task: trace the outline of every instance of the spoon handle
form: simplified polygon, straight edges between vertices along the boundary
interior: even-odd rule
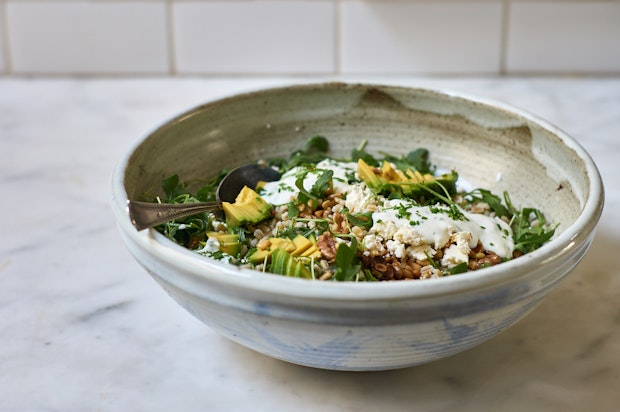
[[[128,201],[128,208],[130,219],[137,230],[141,230],[152,227],[176,219],[193,215],[199,213],[217,209],[221,209],[221,202],[207,202],[179,204],[153,203],[132,201]]]

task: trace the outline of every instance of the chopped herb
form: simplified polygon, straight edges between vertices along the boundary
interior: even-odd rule
[[[400,218],[401,219],[408,219],[411,217],[411,213],[408,208],[408,206],[404,204],[399,205],[394,208],[397,210],[396,217]]]

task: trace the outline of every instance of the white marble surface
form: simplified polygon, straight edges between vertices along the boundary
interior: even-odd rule
[[[617,210],[620,206],[620,78],[511,79],[477,78],[391,79],[390,83],[453,89],[501,100],[535,113],[563,128],[585,146],[599,166],[607,189],[606,207],[591,251],[573,273],[535,311],[511,329],[476,348],[438,362],[402,370],[368,373],[347,373],[316,370],[272,360],[223,339],[179,308],[133,260],[118,237],[108,202],[109,176],[116,162],[132,143],[169,117],[202,102],[249,89],[305,81],[309,79],[4,79],[0,79],[0,210],[3,220],[0,229],[0,411],[9,411],[392,411],[611,411],[620,409],[620,227]]]

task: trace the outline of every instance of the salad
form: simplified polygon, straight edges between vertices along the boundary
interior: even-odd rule
[[[467,191],[459,189],[457,170],[439,173],[436,166],[429,162],[429,151],[421,147],[401,157],[390,154],[372,155],[365,150],[366,142],[353,149],[348,159],[337,159],[329,156],[329,141],[321,136],[314,136],[288,158],[274,158],[261,161],[279,171],[281,178],[274,182],[260,182],[257,188],[244,187],[234,203],[223,202],[223,211],[204,213],[160,225],[156,229],[171,240],[207,257],[268,273],[327,281],[381,281],[436,278],[461,274],[508,261],[538,248],[553,236],[555,229],[540,210],[533,208],[516,208],[505,191],[501,196],[483,188]],[[188,192],[189,182],[181,182],[175,174],[162,182],[165,198],[153,198],[157,202],[184,203],[214,200],[218,184],[228,171],[224,170],[202,183],[200,189],[192,193]]]

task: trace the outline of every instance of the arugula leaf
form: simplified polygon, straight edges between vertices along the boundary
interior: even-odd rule
[[[317,206],[319,198],[322,197],[329,187],[332,180],[333,174],[333,170],[326,170],[320,175],[315,183],[310,190],[305,189],[303,184],[306,177],[310,170],[305,170],[296,177],[295,185],[299,191],[298,200],[300,204],[305,204],[311,200],[315,208]]]
[[[379,281],[378,279],[374,277],[369,269],[364,269],[362,272],[363,275],[361,279],[359,280],[364,280],[370,282],[375,282]]]
[[[535,208],[523,208],[520,210],[513,205],[508,192],[504,192],[504,200],[512,216],[509,224],[513,232],[513,240],[515,244],[515,249],[520,251],[525,254],[530,252],[538,248],[551,239],[555,233],[556,225],[550,226],[542,212]]]
[[[466,262],[462,262],[449,269],[448,272],[450,275],[454,275],[464,273],[468,271],[468,266]]]
[[[438,213],[444,212],[448,214],[453,220],[467,221],[468,219],[462,212],[461,210],[451,197],[450,191],[442,184],[437,180],[430,185],[422,184],[419,185],[419,188],[431,194],[435,198],[443,202],[448,208],[443,210],[431,204],[431,210],[434,213],[440,212]],[[443,192],[443,194],[438,192],[431,188],[431,185],[437,185]],[[433,210],[434,207],[437,210]]]
[[[326,191],[330,188],[333,175],[333,170],[325,170],[319,177],[313,186],[310,191],[311,194],[318,198],[323,196]]]
[[[551,239],[555,232],[557,226],[549,227],[543,214],[538,209],[532,208],[524,208],[514,215],[510,223],[513,233],[513,237],[515,244],[515,249],[519,250],[525,254],[538,248]]]
[[[202,187],[198,190],[196,194],[196,198],[200,201],[207,202],[216,200],[216,195],[217,189],[220,183],[230,170],[227,169],[222,169],[212,178],[207,180]]]
[[[180,183],[178,174],[174,174],[174,175],[162,180],[161,186],[163,190],[166,195],[168,200],[172,199],[180,195],[187,194],[184,186]]]
[[[210,224],[210,219],[208,213],[200,213],[195,215],[183,218],[176,219],[159,225],[157,229],[168,238],[176,243],[192,249],[197,248],[200,242],[205,240],[206,236],[206,232]],[[179,177],[176,174],[162,180],[161,186],[166,196],[166,203],[180,204],[193,203],[199,202],[199,199],[191,195],[187,190],[188,183],[180,181]]]
[[[360,158],[367,164],[371,166],[377,167],[381,164],[376,158],[365,151],[365,147],[368,141],[364,139],[358,148],[354,148],[351,153],[351,162],[357,162]]]
[[[272,166],[276,166],[282,174],[298,166],[306,164],[315,164],[327,158],[327,153],[329,150],[329,144],[327,139],[322,136],[314,136],[309,139],[306,142],[303,149],[295,151],[291,154],[288,161],[281,158],[275,158],[269,159],[268,164]]]
[[[395,164],[397,168],[404,171],[408,169],[416,170],[423,174],[429,173],[434,174],[436,167],[429,162],[429,151],[424,148],[419,148],[410,152],[406,156],[398,157],[388,154],[382,153],[385,160]]]
[[[319,153],[324,154],[328,152],[329,148],[329,141],[324,137],[319,135],[315,135],[307,140],[304,146],[304,152],[307,154]]]
[[[479,188],[465,194],[464,198],[470,203],[473,203],[477,201],[480,201],[488,204],[498,217],[506,217],[510,218],[512,216],[513,212],[503,205],[500,197],[487,190]]]
[[[347,220],[351,226],[358,226],[366,228],[372,227],[373,223],[372,216],[373,212],[367,212],[355,214],[351,214],[348,210],[345,210],[345,216]]]
[[[299,208],[297,206],[294,202],[289,202],[287,206],[287,212],[289,219],[292,219],[298,216],[299,216],[300,212]]]
[[[291,169],[287,167],[288,161],[286,158],[280,157],[272,157],[266,160],[268,166],[275,168],[275,169],[280,171],[283,173],[288,170]]]
[[[306,204],[310,200],[316,200],[316,196],[315,196],[307,190],[305,188],[303,184],[308,171],[304,171],[304,172],[298,175],[295,181],[295,185],[299,191],[297,198],[298,199],[298,203],[302,204]]]
[[[406,159],[408,163],[421,173],[432,173],[432,166],[429,160],[429,150],[422,148],[420,148],[415,150],[408,153],[405,159]]]
[[[335,257],[337,268],[334,274],[333,279],[337,281],[350,281],[355,279],[361,269],[361,264],[357,253],[358,243],[356,237],[351,237],[351,246],[344,243],[339,244]]]

